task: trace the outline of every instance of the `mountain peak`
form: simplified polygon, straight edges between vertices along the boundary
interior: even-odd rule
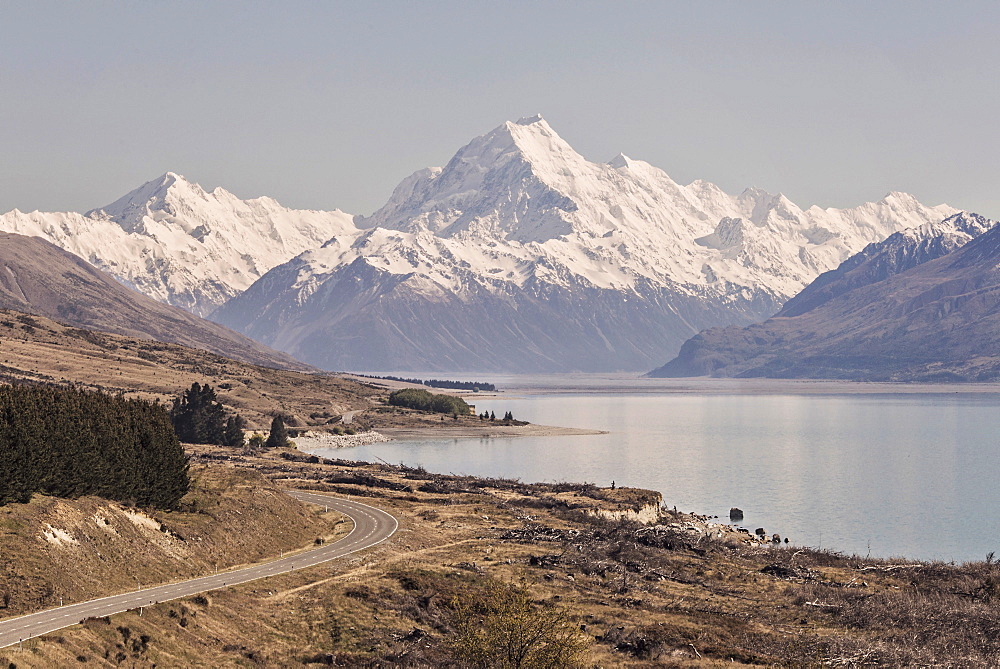
[[[899,191],[890,191],[880,200],[888,204],[899,203],[909,205],[918,201],[912,194]]]
[[[84,215],[112,219],[128,232],[135,232],[141,228],[143,217],[151,211],[160,210],[170,211],[168,200],[196,198],[205,198],[207,194],[199,184],[187,180],[184,176],[168,171],[156,179],[150,180],[108,205],[89,211]]]
[[[613,168],[618,169],[631,167],[633,160],[621,152],[606,164]]]
[[[532,116],[522,117],[515,124],[524,126],[531,125],[539,123],[543,123],[547,124],[544,120],[541,114],[536,114]]]

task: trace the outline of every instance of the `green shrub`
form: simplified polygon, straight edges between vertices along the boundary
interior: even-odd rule
[[[471,414],[471,409],[465,401],[457,397],[444,394],[433,394],[428,391],[420,389],[402,389],[390,393],[388,401],[390,405],[403,407],[436,413],[466,415]]]

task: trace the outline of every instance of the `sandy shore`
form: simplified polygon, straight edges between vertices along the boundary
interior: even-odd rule
[[[443,426],[430,428],[424,427],[413,427],[379,428],[380,433],[393,440],[413,440],[424,439],[429,440],[438,439],[478,437],[500,437],[500,438],[529,436],[533,437],[572,436],[606,434],[606,431],[531,424],[521,426],[487,425],[479,426],[473,425]]]

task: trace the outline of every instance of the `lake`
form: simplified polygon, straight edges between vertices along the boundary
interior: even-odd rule
[[[990,551],[1000,552],[1000,393],[967,392],[960,388],[928,388],[789,382],[690,382],[573,377],[514,378],[499,379],[500,396],[474,399],[477,408],[541,424],[607,430],[600,436],[438,439],[391,443],[319,453],[323,456],[422,465],[431,471],[518,478],[527,481],[585,481],[603,485],[635,486],[660,491],[667,506],[728,519],[730,506],[744,509],[743,526],[789,537],[792,543],[880,557],[902,556],[945,561],[983,560]]]

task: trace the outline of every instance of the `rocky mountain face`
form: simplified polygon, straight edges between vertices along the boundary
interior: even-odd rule
[[[199,348],[245,362],[275,368],[306,370],[310,368],[283,353],[273,350],[223,326],[200,318],[184,310],[161,303],[128,288],[78,257],[40,238],[0,232],[0,308],[38,315],[78,327]]]
[[[674,354],[689,335],[714,325],[745,324],[768,317],[819,274],[836,267],[851,254],[902,229],[938,222],[957,211],[945,205],[928,208],[902,192],[852,209],[801,209],[785,197],[750,188],[735,197],[702,180],[683,186],[649,164],[620,155],[608,163],[590,163],[572,149],[538,116],[504,124],[464,146],[445,167],[424,169],[401,182],[386,205],[368,218],[356,218],[359,231],[335,235],[328,242],[276,267],[213,314],[212,318],[306,361],[328,369],[513,371],[522,372],[642,370]]]
[[[942,222],[896,233],[847,260],[836,270],[824,274],[789,302],[776,316],[758,325],[709,329],[686,341],[677,357],[649,374],[656,377],[715,376],[914,381],[992,381],[1000,377],[1000,227],[996,222],[974,214],[961,213]]]
[[[168,173],[143,185],[109,205],[83,214],[10,211],[0,217],[0,231],[40,237],[74,254],[131,287],[159,301],[205,316],[230,298],[242,292],[267,271],[306,250],[320,246],[333,236],[355,231],[351,216],[338,211],[329,212],[286,209],[268,196],[244,201],[219,187],[210,192],[176,174]]]

